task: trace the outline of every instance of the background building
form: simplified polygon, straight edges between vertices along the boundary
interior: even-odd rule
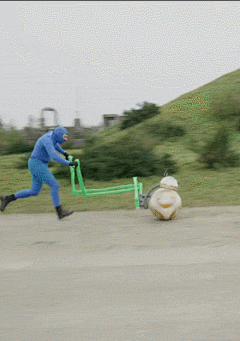
[[[73,148],[82,148],[85,143],[86,137],[98,132],[99,131],[106,129],[112,126],[121,122],[123,118],[123,116],[116,115],[103,115],[103,122],[101,125],[90,127],[84,127],[81,125],[81,121],[78,117],[74,119],[73,126],[67,126],[66,128],[69,133],[69,137],[68,144]],[[59,116],[57,110],[49,107],[45,107],[40,111],[40,115],[38,121],[38,127],[33,127],[29,126],[24,128],[24,132],[27,142],[31,145],[35,143],[38,138],[46,132],[55,128],[61,125],[59,120]],[[45,115],[47,111],[53,114],[53,120],[50,121],[54,123],[50,125],[47,125]],[[75,116],[79,116],[77,112]]]

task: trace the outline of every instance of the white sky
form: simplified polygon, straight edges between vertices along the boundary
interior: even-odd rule
[[[27,125],[29,115],[33,115],[38,119],[40,110],[45,107],[53,107],[58,111],[61,125],[72,126],[78,109],[82,125],[87,127],[101,123],[103,114],[121,114],[126,110],[136,108],[136,104],[146,101],[162,105],[223,75],[238,69],[240,60],[240,2],[198,1],[45,1],[0,1],[0,118],[6,123],[13,122],[19,129]],[[53,119],[49,112],[45,116],[48,124]]]

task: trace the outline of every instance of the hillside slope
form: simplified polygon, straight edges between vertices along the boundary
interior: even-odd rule
[[[176,161],[181,165],[184,163],[194,162],[197,158],[199,151],[208,140],[212,138],[215,133],[224,126],[230,130],[231,142],[235,149],[240,151],[239,125],[240,109],[240,69],[231,73],[224,75],[209,83],[183,95],[168,103],[160,107],[160,113],[154,117],[131,128],[120,130],[119,125],[114,126],[100,133],[95,136],[97,143],[104,144],[112,141],[116,141],[123,137],[127,138],[132,135],[139,140],[154,144],[156,154],[167,152],[171,154]],[[185,135],[181,137],[173,137],[162,140],[160,132],[158,137],[156,131],[159,126],[159,132],[164,124],[176,125],[185,129]],[[151,127],[154,128],[155,134],[149,133]]]

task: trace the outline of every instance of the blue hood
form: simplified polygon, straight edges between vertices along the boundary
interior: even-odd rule
[[[55,129],[54,130],[51,137],[55,145],[55,143],[57,143],[61,144],[62,143],[66,141],[63,138],[63,134],[68,134],[68,132],[66,128],[62,127],[59,127]]]

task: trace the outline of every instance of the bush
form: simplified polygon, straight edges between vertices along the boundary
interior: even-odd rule
[[[128,178],[136,176],[149,177],[147,176],[164,174],[165,170],[168,169],[171,173],[175,173],[178,169],[174,161],[172,160],[170,155],[165,155],[159,158],[154,154],[151,147],[144,145],[134,138],[128,139],[124,138],[118,141],[110,143],[106,145],[94,146],[84,149],[84,152],[80,159],[83,176],[85,179],[100,180],[107,181],[118,178]]]
[[[1,132],[0,143],[0,150],[1,154],[5,155],[10,154],[18,154],[22,153],[29,152],[32,150],[32,146],[26,143],[23,135],[20,131],[13,129],[12,129],[8,131],[3,131]]]
[[[118,141],[110,143],[106,145],[92,145],[90,144],[84,148],[84,153],[79,156],[75,155],[72,155],[74,159],[78,158],[80,160],[82,173],[84,179],[89,179],[99,181],[108,181],[120,178],[128,178],[136,176],[149,177],[147,176],[156,175],[160,176],[165,173],[166,169],[172,174],[177,172],[178,168],[175,163],[171,158],[171,155],[166,154],[159,158],[152,152],[152,147],[144,145],[134,138],[130,139],[124,138]],[[63,167],[57,164],[53,171],[53,173],[56,177],[70,180],[70,172],[68,167]]]
[[[239,96],[235,94],[230,91],[230,92],[225,91],[223,95],[223,93],[219,93],[212,96],[210,111],[213,112],[214,117],[218,120],[231,120],[235,118],[239,115],[239,100],[238,98]]]
[[[207,168],[217,168],[218,166],[229,167],[234,167],[239,165],[239,155],[229,148],[229,133],[225,128],[221,128],[216,134],[212,140],[207,143],[200,154],[199,161],[203,163]]]
[[[158,138],[159,141],[163,141],[169,138],[178,137],[184,136],[186,133],[185,129],[179,125],[175,125],[169,122],[160,122],[156,123],[146,123],[144,128],[145,128],[146,133]]]
[[[240,129],[240,111],[239,111],[235,114],[236,118],[236,129],[239,133]]]
[[[144,102],[144,103],[140,105],[138,103],[139,109],[131,109],[130,111],[126,111],[123,113],[124,117],[124,119],[121,124],[119,128],[124,129],[131,127],[144,121],[160,113],[159,108],[153,103]]]

